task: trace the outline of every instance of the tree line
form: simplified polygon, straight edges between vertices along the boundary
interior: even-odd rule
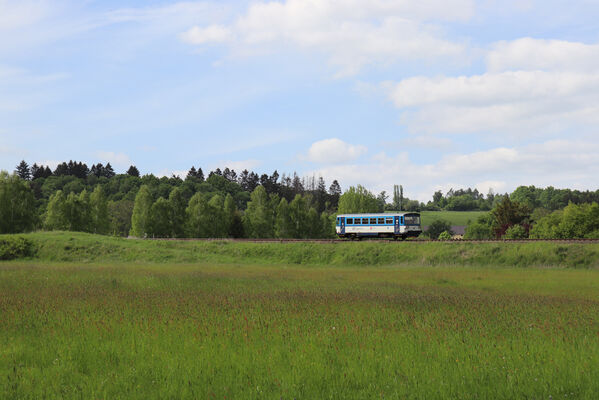
[[[47,166],[30,166],[22,160],[12,176],[4,173],[1,184],[16,194],[16,187],[28,191],[29,201],[26,207],[29,212],[26,225],[10,224],[15,232],[36,229],[57,229],[101,233],[124,236],[128,235],[158,237],[330,237],[332,224],[341,192],[340,184],[335,179],[328,187],[322,177],[299,177],[296,173],[279,175],[278,171],[260,175],[248,170],[237,173],[230,168],[212,170],[205,176],[203,170],[192,166],[184,179],[175,176],[159,178],[151,174],[140,176],[139,170],[132,165],[125,174],[116,174],[110,165],[95,164],[89,169],[85,163],[73,161],[61,163],[53,171]],[[324,228],[325,220],[329,229]]]
[[[296,173],[279,175],[277,171],[262,175],[246,170],[239,173],[229,168],[212,170],[206,176],[201,168],[191,167],[184,179],[176,176],[158,178],[151,174],[141,175],[136,166],[130,166],[125,174],[117,174],[109,163],[89,166],[84,163],[73,161],[60,163],[53,171],[47,166],[29,165],[23,160],[11,176],[6,172],[0,173],[0,233],[23,232],[38,229],[60,229],[126,236],[154,237],[332,237],[334,217],[337,213],[438,210],[487,210],[491,211],[469,224],[465,236],[471,238],[512,238],[535,237],[541,238],[592,237],[599,236],[597,209],[599,192],[520,186],[512,194],[497,195],[490,191],[486,196],[474,189],[449,190],[445,195],[440,191],[435,192],[431,201],[426,204],[404,197],[402,185],[395,185],[392,200],[384,191],[376,195],[362,186],[350,187],[343,195],[337,179],[327,187],[322,177],[299,177]]]

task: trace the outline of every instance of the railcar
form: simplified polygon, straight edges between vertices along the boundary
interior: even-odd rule
[[[400,213],[381,213],[359,214],[346,214],[338,215],[336,221],[336,232],[338,236],[342,238],[357,239],[377,237],[382,238],[405,239],[409,237],[416,237],[420,235],[422,231],[419,213],[411,212]]]

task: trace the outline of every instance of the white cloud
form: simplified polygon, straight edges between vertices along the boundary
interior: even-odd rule
[[[570,127],[592,126],[599,121],[599,73],[556,72],[534,71],[509,71],[500,73],[488,73],[468,77],[444,78],[413,77],[402,81],[389,90],[389,96],[396,106],[402,110],[402,123],[406,124],[412,131],[434,133],[441,132],[458,133],[481,132],[499,132],[510,134],[525,132],[531,134],[553,132]]]
[[[351,145],[337,138],[332,138],[315,142],[312,144],[304,158],[311,162],[325,164],[334,164],[354,161],[362,155],[367,152],[367,147],[360,145]]]
[[[529,38],[523,38],[513,41],[502,41],[494,44],[486,57],[487,69],[492,72],[511,70],[575,71],[595,72],[599,63],[599,44],[590,45],[578,42],[572,42],[560,40],[545,40]]]
[[[480,193],[487,194],[491,191],[496,194],[505,192],[505,188],[509,185],[504,181],[495,181],[491,180],[477,183],[474,186]]]
[[[222,169],[227,168],[234,170],[238,173],[246,169],[250,171],[256,168],[262,164],[261,160],[251,159],[246,160],[230,161],[223,161],[218,163],[218,165],[213,167],[213,169],[218,168]]]
[[[196,26],[183,33],[180,37],[186,42],[197,45],[208,43],[220,43],[228,41],[232,38],[232,34],[229,29],[221,25],[210,25],[210,26],[203,28]]]
[[[313,50],[328,56],[331,63],[340,69],[339,75],[354,74],[367,64],[386,64],[402,59],[415,60],[457,56],[463,52],[463,46],[443,38],[442,32],[428,20],[464,20],[472,16],[474,6],[472,0],[424,0],[419,2],[378,0],[369,1],[355,0],[324,0],[320,1],[288,0],[284,2],[259,2],[251,4],[246,13],[227,26],[219,25],[195,26],[182,35],[182,39],[191,43],[199,44],[228,42],[234,52],[242,54],[287,48],[291,45],[300,49]]]
[[[518,135],[541,136],[572,131],[588,134],[594,132],[599,121],[599,45],[564,41],[524,38],[512,41],[504,41],[493,44],[486,54],[487,72],[475,75],[453,77],[439,76],[435,77],[419,76],[407,78],[397,83],[384,82],[381,86],[397,108],[401,110],[401,121],[411,132],[432,134],[445,133],[488,133],[512,136]]]
[[[134,163],[131,160],[127,155],[123,153],[119,153],[103,151],[96,152],[96,156],[104,162],[110,162],[113,166],[124,167],[128,167]]]
[[[350,185],[362,184],[376,193],[382,190],[391,191],[394,184],[403,184],[408,197],[415,197],[422,201],[429,201],[435,190],[452,188],[476,187],[485,194],[491,187],[496,193],[513,190],[519,185],[553,186],[595,190],[596,177],[599,173],[599,142],[555,140],[519,147],[505,147],[470,153],[446,155],[433,164],[419,164],[406,153],[400,153],[394,156],[379,154],[366,164],[355,164],[350,163],[324,167],[310,173],[336,179],[343,183],[346,190]]]

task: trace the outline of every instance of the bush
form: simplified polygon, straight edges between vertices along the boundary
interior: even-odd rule
[[[532,238],[545,239],[591,238],[596,237],[599,227],[599,204],[595,203],[578,205],[571,203],[562,210],[556,211],[544,217],[540,218],[533,228],[530,235]]]
[[[438,239],[441,233],[446,231],[452,235],[451,226],[449,222],[444,220],[434,220],[428,227],[426,231],[426,235],[433,239]]]
[[[34,248],[33,243],[31,240],[20,237],[5,237],[0,239],[0,260],[9,260],[27,257],[32,256],[34,252]]]
[[[475,240],[479,240],[492,239],[494,236],[492,227],[488,224],[476,222],[468,225],[465,232],[464,239]]]
[[[452,239],[452,235],[451,233],[447,231],[443,231],[438,237],[439,240],[450,240]]]
[[[504,236],[505,239],[524,239],[528,236],[526,231],[525,228],[520,225],[514,225],[512,226],[506,230],[506,232]]]

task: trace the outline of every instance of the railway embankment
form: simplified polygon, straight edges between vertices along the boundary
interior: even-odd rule
[[[352,266],[474,266],[556,268],[599,268],[599,242],[562,242],[541,241],[491,242],[417,242],[365,241],[357,242],[337,241],[259,242],[216,240],[207,241],[179,240],[152,240],[128,239],[72,232],[39,232],[12,236],[3,234],[0,238],[23,238],[32,246],[28,252],[17,254],[13,259],[25,259],[49,262],[102,263],[177,263],[252,264]]]

